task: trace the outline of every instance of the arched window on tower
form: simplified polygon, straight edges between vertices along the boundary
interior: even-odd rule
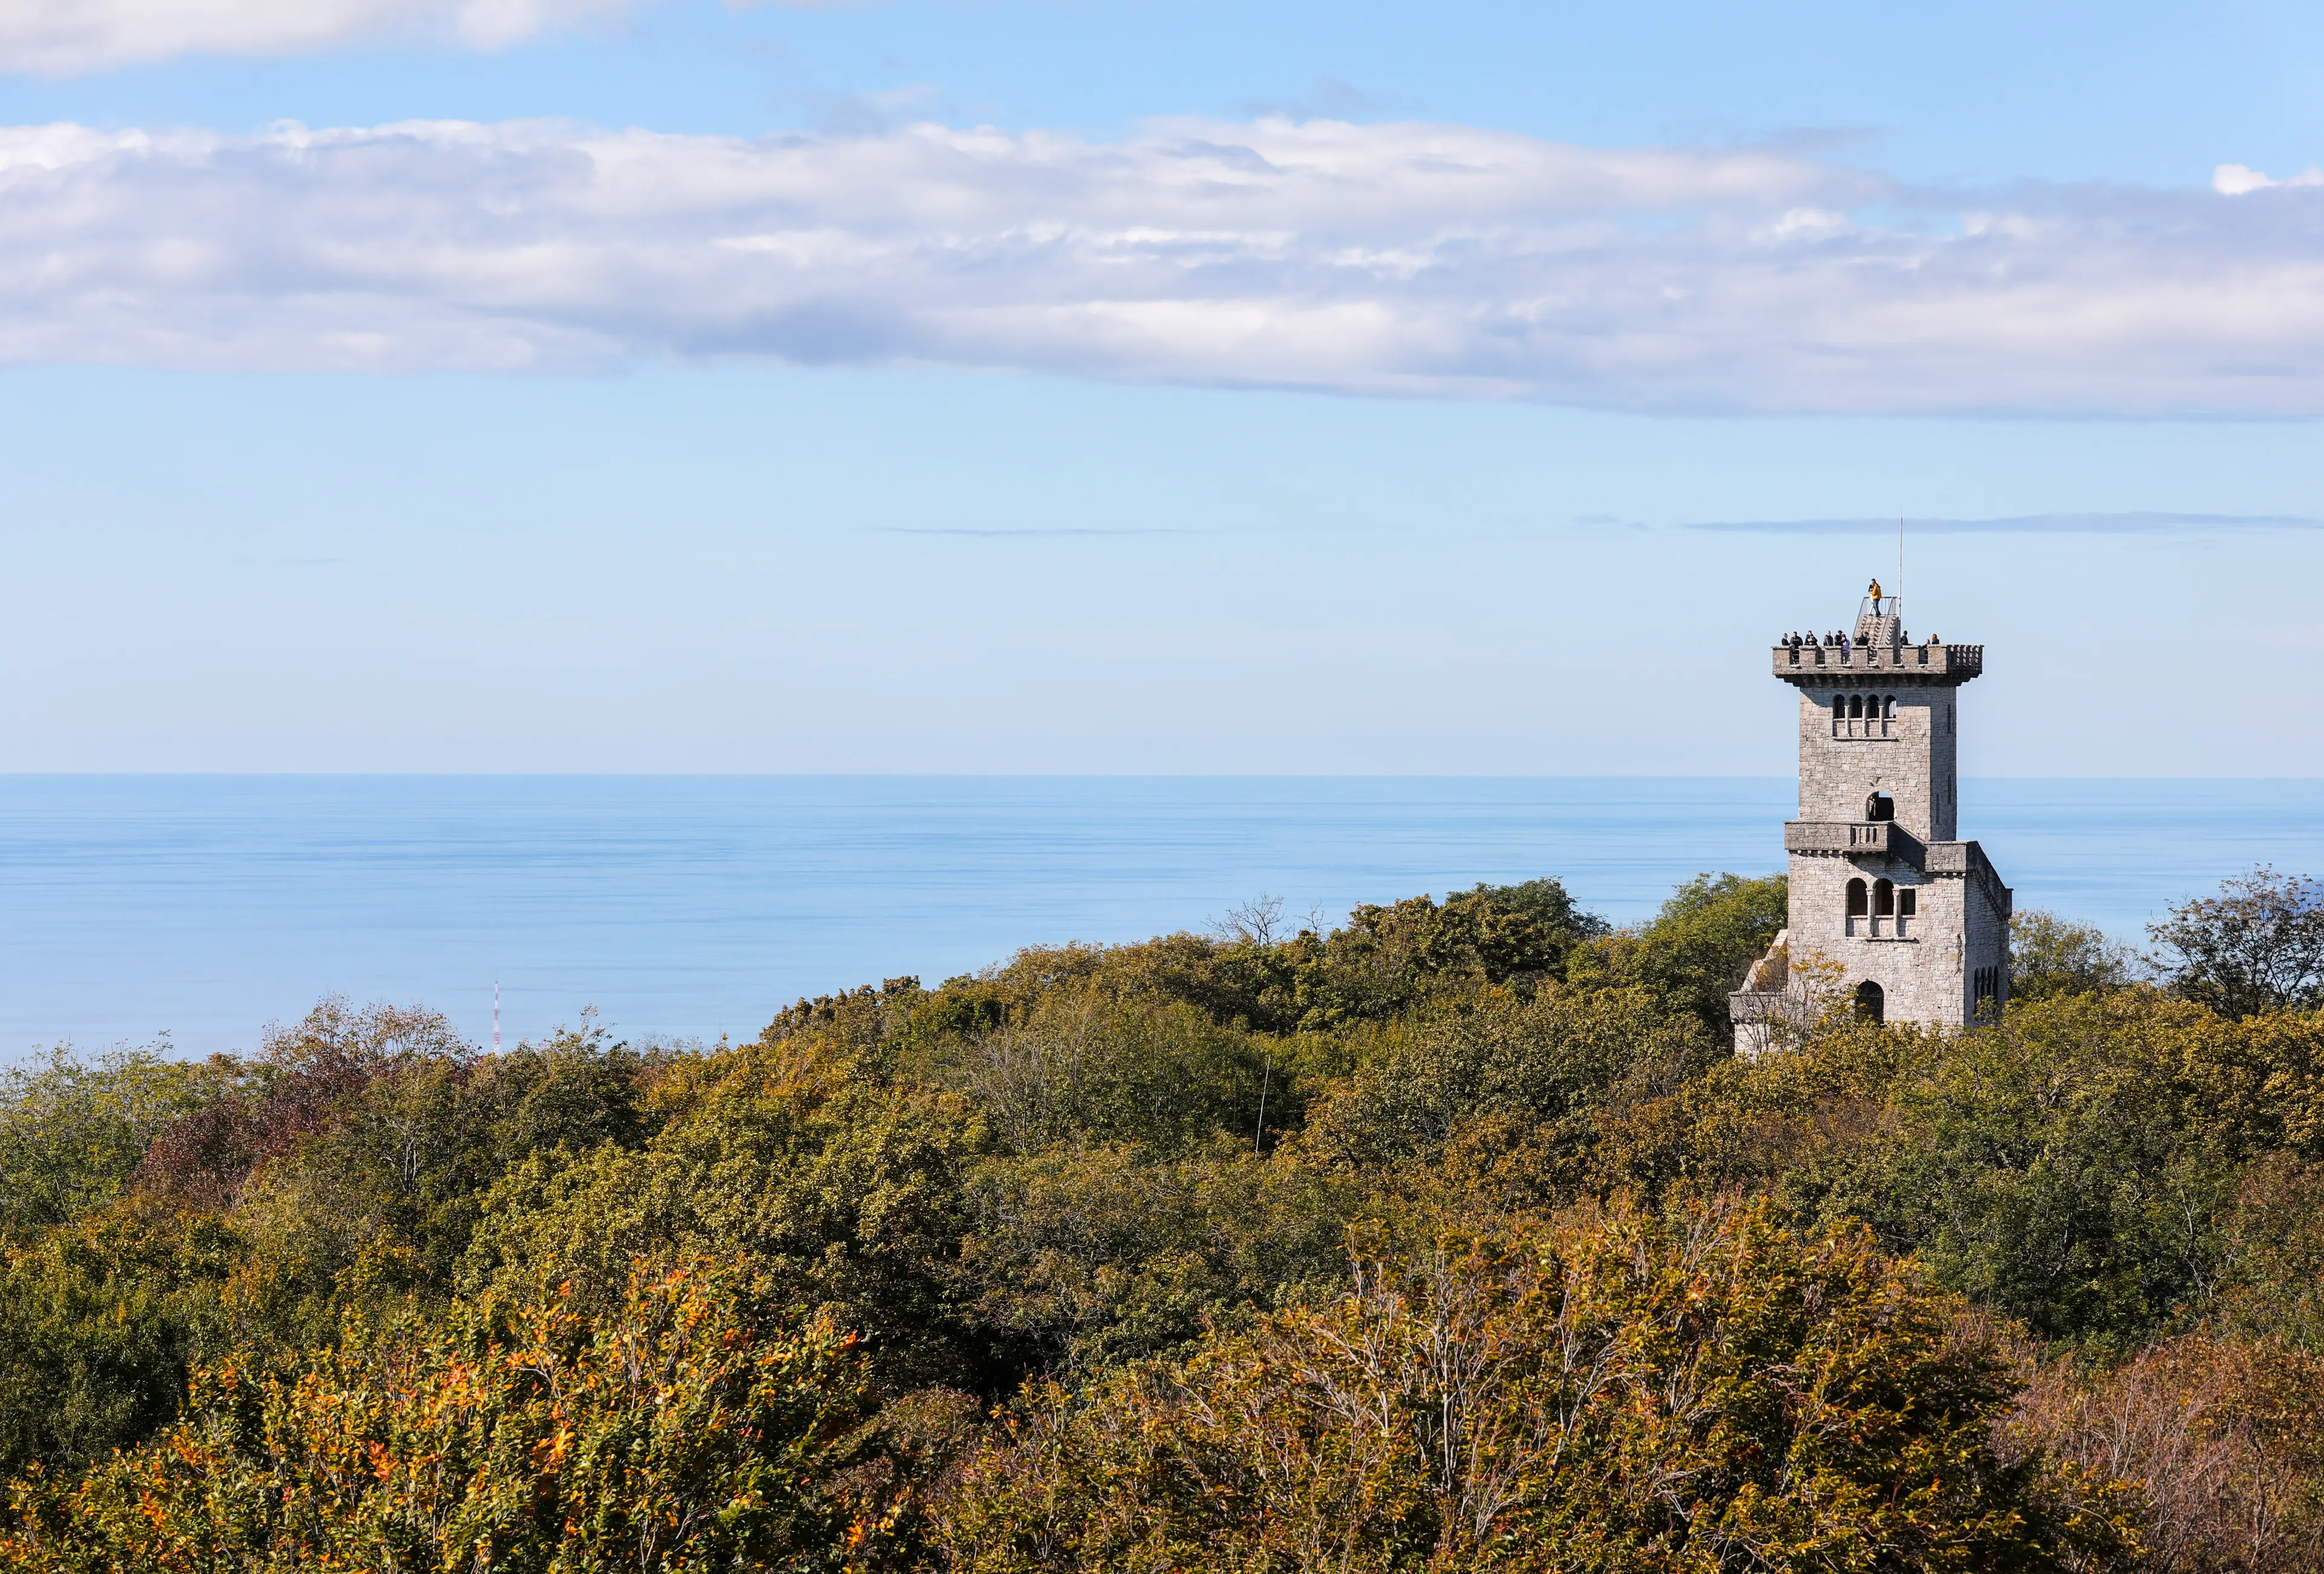
[[[1890,695],[1886,698],[1883,708],[1883,719],[1893,721],[1895,717],[1895,696]]]
[[[1845,894],[1845,933],[1851,935],[1859,932],[1859,926],[1868,916],[1868,895],[1867,884],[1862,879],[1851,879],[1847,883]]]
[[[1862,698],[1859,695],[1849,698],[1849,716],[1850,720],[1859,720],[1863,717]]]
[[[1972,979],[1974,1000],[1972,1013],[1974,1017],[1983,1019],[1997,1017],[2000,1014],[2004,992],[2003,970],[1996,965],[1975,969]]]
[[[1895,888],[1889,879],[1880,879],[1873,883],[1871,893],[1871,916],[1875,921],[1875,928],[1877,933],[1879,919],[1893,918],[1895,912]]]
[[[1858,985],[1854,995],[1855,1014],[1861,1019],[1877,1025],[1885,1021],[1885,994],[1880,984],[1868,979]]]

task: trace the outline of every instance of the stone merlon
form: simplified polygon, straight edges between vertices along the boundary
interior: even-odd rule
[[[1958,686],[1981,676],[1984,651],[1981,645],[1909,645],[1886,647],[1876,643],[1847,649],[1818,645],[1776,646],[1773,652],[1773,671],[1775,677],[1803,686],[1840,687],[1932,684]]]

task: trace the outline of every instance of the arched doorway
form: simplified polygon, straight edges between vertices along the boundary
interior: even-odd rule
[[[1855,1010],[1858,1018],[1876,1024],[1885,1022],[1885,995],[1881,986],[1877,982],[1868,980],[1858,985],[1854,995]]]

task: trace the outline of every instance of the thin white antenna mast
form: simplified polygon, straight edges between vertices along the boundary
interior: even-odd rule
[[[1903,516],[1900,516],[1898,529],[1898,551],[1897,592],[1898,599],[1902,599],[1904,576],[1904,523]]]
[[[496,1055],[501,1052],[501,1032],[500,984],[496,978],[494,984],[493,1023],[493,1050]]]

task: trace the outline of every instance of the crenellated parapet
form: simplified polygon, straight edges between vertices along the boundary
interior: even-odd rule
[[[1886,645],[1877,642],[1842,647],[1809,643],[1776,646],[1773,651],[1773,676],[1801,687],[1836,688],[1871,687],[1886,685],[1956,686],[1977,678],[1982,673],[1982,645]]]

